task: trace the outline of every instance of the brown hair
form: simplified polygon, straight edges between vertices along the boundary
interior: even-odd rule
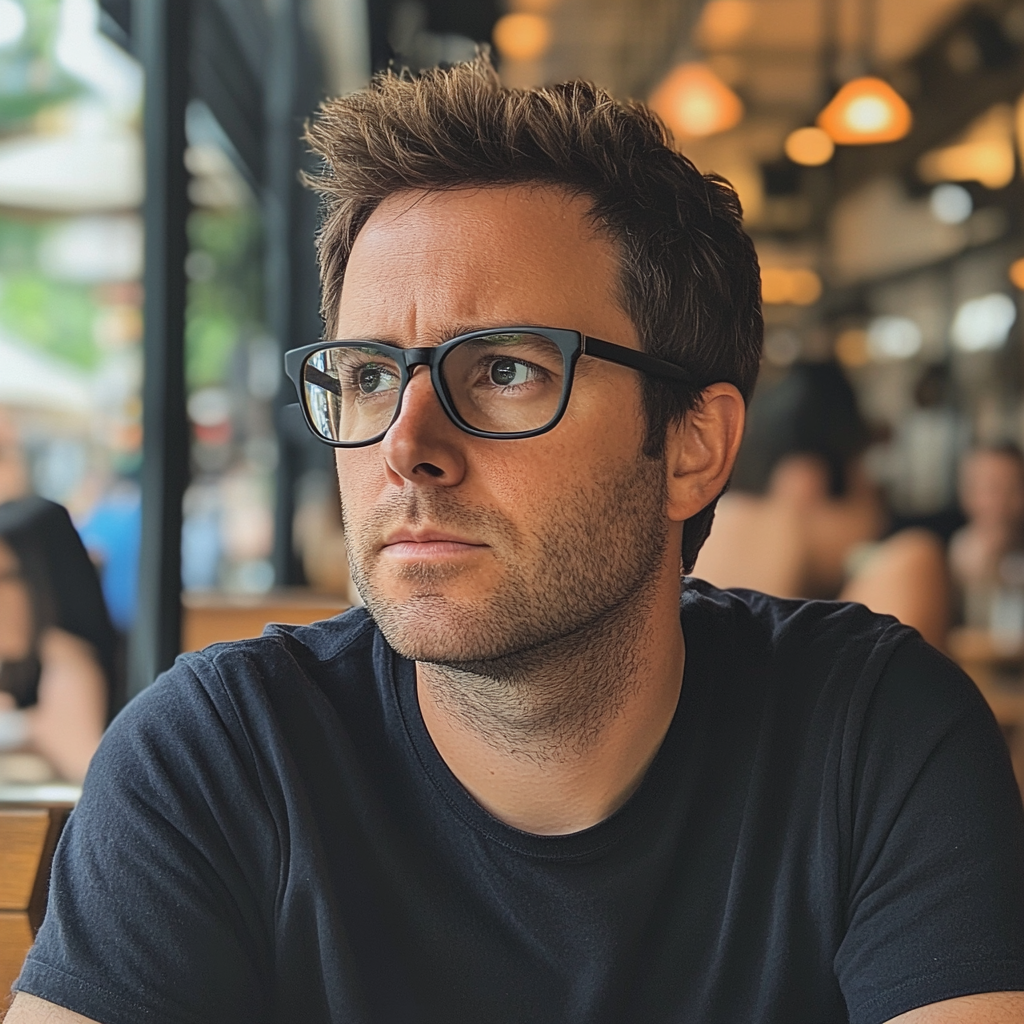
[[[611,237],[621,255],[623,305],[635,325],[644,350],[685,367],[703,387],[718,380],[733,383],[748,400],[757,376],[763,334],[758,263],[753,245],[741,226],[742,211],[735,191],[718,175],[703,175],[671,145],[671,137],[656,116],[641,104],[620,102],[595,85],[578,81],[532,90],[503,88],[485,54],[471,62],[426,71],[417,77],[388,71],[376,76],[368,89],[325,103],[307,128],[306,140],[323,161],[323,170],[306,181],[322,198],[323,221],[318,237],[323,316],[333,337],[345,269],[357,233],[384,198],[403,191],[545,183],[591,199],[593,221]],[[663,451],[667,428],[698,402],[699,393],[645,376],[643,386],[647,431],[645,454],[654,458]],[[710,529],[714,502],[684,524],[683,570],[689,572]]]

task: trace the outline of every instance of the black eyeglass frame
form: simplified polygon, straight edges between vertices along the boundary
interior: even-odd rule
[[[296,387],[302,412],[309,428],[316,437],[334,448],[363,448],[381,441],[400,414],[405,391],[415,366],[428,366],[435,393],[450,421],[460,429],[472,436],[498,440],[512,440],[538,436],[554,428],[565,413],[571,392],[577,362],[580,356],[587,355],[633,369],[650,376],[679,382],[695,392],[700,390],[690,374],[677,365],[631,348],[614,344],[571,330],[531,326],[511,326],[483,329],[459,335],[437,346],[405,348],[371,340],[340,340],[318,343],[288,350],[284,357],[286,374]],[[558,408],[550,421],[540,428],[510,433],[487,431],[472,427],[459,415],[449,394],[441,373],[444,360],[452,349],[462,343],[493,335],[504,335],[517,333],[532,334],[543,337],[555,344],[562,354],[565,373]],[[370,346],[394,360],[400,370],[400,385],[394,415],[385,429],[367,440],[356,442],[337,441],[326,437],[316,428],[309,409],[303,384],[309,358],[315,353],[334,348],[365,348]],[[317,385],[333,391],[334,379],[323,373],[326,382],[312,381]]]

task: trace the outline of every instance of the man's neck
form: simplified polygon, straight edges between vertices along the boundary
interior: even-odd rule
[[[504,823],[534,834],[566,834],[586,829],[614,813],[637,788],[665,736],[678,702],[683,672],[684,648],[678,609],[678,578],[659,581],[645,606],[636,603],[616,615],[522,657],[514,668],[490,674],[417,663],[418,700],[427,730],[447,766],[477,802]]]

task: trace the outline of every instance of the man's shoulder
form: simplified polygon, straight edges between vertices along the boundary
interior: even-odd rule
[[[115,733],[123,729],[150,731],[175,730],[176,723],[194,731],[197,722],[213,718],[229,731],[234,724],[265,718],[275,705],[319,703],[327,690],[351,688],[370,689],[364,684],[375,676],[375,643],[383,643],[372,619],[363,608],[354,608],[336,617],[308,625],[269,624],[261,637],[212,644],[201,650],[180,655],[173,666],[128,705],[114,722]]]
[[[752,590],[739,588],[720,589],[698,578],[687,578],[683,591],[682,611],[684,624],[688,613],[721,631],[734,634],[736,639],[764,643],[778,656],[818,648],[837,652],[858,646],[873,648],[881,645],[890,650],[917,633],[891,616],[874,613],[863,605],[851,602],[782,598]]]
[[[977,689],[961,669],[909,627],[888,615],[877,614],[858,603],[779,598],[746,589],[721,590],[695,578],[687,580],[681,612],[689,649],[691,632],[717,678],[728,678],[732,686],[768,693],[794,717],[803,712],[832,715],[836,724],[844,729],[856,722],[855,732],[870,721],[915,720],[920,730],[927,721],[941,729],[965,715],[986,722],[992,717]],[[879,708],[898,708],[899,714],[880,713]]]
[[[299,754],[326,749],[340,736],[374,730],[381,719],[380,687],[376,684],[381,650],[378,631],[366,612],[361,609],[309,626],[272,626],[259,638],[217,644],[179,656],[174,665],[124,708],[108,729],[90,771],[92,789],[113,786],[148,792],[147,799],[165,800],[167,793],[193,785],[221,791],[229,778],[236,787],[288,773]],[[202,779],[220,780],[207,787]]]

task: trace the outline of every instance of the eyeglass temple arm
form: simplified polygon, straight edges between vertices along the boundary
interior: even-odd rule
[[[313,384],[340,396],[341,394],[341,387],[339,381],[335,378],[323,372],[317,368],[307,363],[305,366],[303,374],[305,381]]]
[[[586,354],[635,369],[652,376],[676,380],[684,383],[692,388],[696,387],[694,380],[686,371],[676,365],[633,349],[613,344],[588,336],[583,336],[582,352]]]

